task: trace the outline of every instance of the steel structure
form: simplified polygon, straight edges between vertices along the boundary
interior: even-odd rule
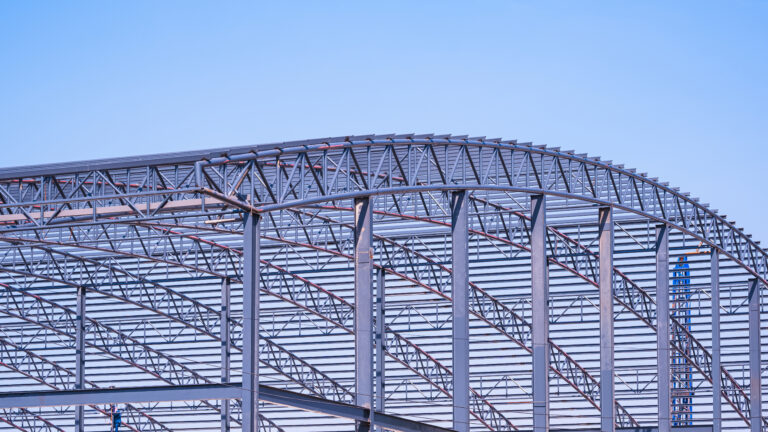
[[[369,135],[0,170],[0,430],[107,430],[112,406],[121,408],[123,429],[138,431],[199,430],[287,431],[388,430],[415,431],[524,430],[731,430],[768,431],[761,401],[768,381],[762,380],[761,293],[768,282],[768,253],[723,215],[663,182],[598,158],[515,141],[443,135]]]

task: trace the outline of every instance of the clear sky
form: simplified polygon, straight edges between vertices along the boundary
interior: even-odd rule
[[[661,178],[715,206],[768,246],[768,184],[766,138],[768,134],[768,2],[538,1],[422,1],[336,2],[327,0],[302,2],[128,1],[118,2],[0,1],[0,167],[352,134],[426,132],[478,135],[519,139],[598,155]]]

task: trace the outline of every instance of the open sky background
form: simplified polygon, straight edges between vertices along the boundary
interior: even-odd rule
[[[701,2],[493,1],[472,2],[426,1],[335,2],[323,1],[236,2],[168,1],[81,2],[0,1],[0,163],[2,167],[354,134],[428,132],[511,138],[586,152],[644,171],[707,201],[768,246],[768,149],[768,1]]]

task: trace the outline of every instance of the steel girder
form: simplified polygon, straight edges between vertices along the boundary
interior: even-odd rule
[[[72,228],[96,221],[106,227],[117,214],[132,219],[154,219],[167,212],[186,210],[189,214],[228,215],[225,204],[272,210],[355,196],[361,191],[377,194],[400,193],[407,187],[424,195],[430,190],[451,190],[457,184],[480,190],[492,190],[502,186],[508,190],[538,189],[557,196],[574,195],[586,201],[607,203],[664,222],[717,248],[725,255],[764,281],[764,252],[754,253],[752,242],[726,222],[676,191],[606,163],[550,150],[464,138],[455,140],[445,137],[369,137],[366,143],[309,143],[303,148],[255,151],[240,157],[228,157],[226,161],[211,157],[195,165],[193,175],[186,171],[196,159],[172,158],[164,161],[178,165],[173,177],[157,163],[131,181],[131,163],[114,164],[74,180],[60,181],[61,172],[50,172],[51,176],[19,182],[15,199],[10,188],[0,191],[9,220],[22,223],[6,232],[27,230],[26,223],[36,231],[63,221]],[[621,287],[627,291],[624,304],[654,329],[653,300],[638,287],[630,283]],[[672,322],[673,338],[684,351],[694,353],[692,361],[707,377],[707,350],[683,327]],[[746,394],[723,368],[723,390],[739,413],[749,415]],[[581,248],[581,244],[555,240],[555,250],[570,251]],[[569,254],[571,259],[588,263],[590,253]],[[197,203],[177,202],[185,194]],[[128,179],[118,180],[119,170],[125,170]],[[113,202],[124,208],[104,211]],[[517,161],[506,168],[504,157]],[[153,202],[147,198],[154,195],[163,197]],[[393,169],[384,169],[387,157]],[[313,192],[310,177],[318,182]],[[183,185],[193,183],[195,187],[184,190]],[[377,157],[380,162],[377,167],[370,162]],[[81,210],[91,210],[86,218]],[[439,166],[444,155],[446,164]],[[25,206],[24,196],[31,199]],[[201,194],[214,198],[208,201]]]

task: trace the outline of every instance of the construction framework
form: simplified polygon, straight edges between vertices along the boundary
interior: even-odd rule
[[[84,162],[0,169],[0,430],[102,431],[112,427],[119,412],[122,430],[363,431],[550,431],[768,431],[761,399],[765,392],[761,295],[768,281],[768,253],[731,221],[678,189],[625,167],[575,152],[498,139],[443,135],[370,135]]]

